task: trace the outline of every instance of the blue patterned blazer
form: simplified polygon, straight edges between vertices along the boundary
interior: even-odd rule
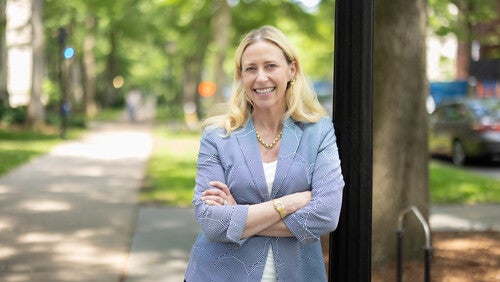
[[[337,226],[341,205],[344,184],[332,121],[325,117],[316,123],[306,123],[296,122],[289,118],[285,120],[275,176],[271,194],[268,193],[261,157],[252,119],[244,126],[226,137],[223,129],[205,129],[202,135],[198,159],[196,182],[193,201],[196,217],[202,230],[193,246],[186,274],[186,281],[261,281],[269,247],[273,248],[274,257],[278,281],[326,281],[326,277],[320,240],[320,235],[333,231]],[[307,190],[312,191],[312,199],[307,206],[284,218],[285,223],[294,236],[286,238],[255,236],[245,239],[241,238],[247,215],[248,205],[264,202],[288,194]],[[209,181],[217,180],[227,184],[238,205],[220,206],[207,206],[201,199],[202,192],[210,188]]]

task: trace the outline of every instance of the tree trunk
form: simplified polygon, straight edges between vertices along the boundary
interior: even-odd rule
[[[472,25],[469,18],[470,9],[468,1],[456,1],[459,11],[458,19],[459,23],[458,25],[460,30],[458,38],[457,54],[456,73],[456,79],[463,80],[469,80],[469,68],[471,57],[471,41]]]
[[[183,84],[183,105],[185,122],[189,128],[197,128],[199,124],[197,100],[197,87],[200,81],[201,73],[203,62],[202,57],[194,56],[185,59],[185,65]]]
[[[456,67],[456,79],[459,80],[468,80],[469,76],[470,52],[471,54],[470,42],[458,42],[457,50],[456,55],[457,60]]]
[[[217,0],[217,8],[212,24],[215,46],[216,46],[215,63],[215,76],[216,92],[213,101],[216,102],[221,102],[225,99],[223,95],[226,84],[226,78],[224,70],[224,63],[226,58],[226,54],[229,47],[230,43],[229,31],[231,23],[231,11],[228,5],[226,0]]]
[[[41,128],[45,123],[45,110],[42,101],[42,84],[44,72],[44,45],[43,22],[42,18],[43,16],[43,0],[32,0],[32,42],[33,58],[32,79],[32,83],[30,101],[28,107],[28,122],[30,127],[36,130]]]
[[[86,28],[87,32],[84,40],[83,47],[84,78],[85,104],[85,111],[87,116],[91,117],[95,115],[97,111],[97,107],[95,99],[96,91],[96,71],[94,50],[95,42],[95,38],[94,29],[96,20],[94,16],[89,16],[86,20]]]
[[[6,0],[0,0],[0,109],[8,106],[8,100],[7,77],[8,71],[7,66],[7,57],[6,34]]]
[[[396,232],[399,213],[414,204],[427,219],[429,206],[428,188],[427,114],[425,104],[427,93],[425,45],[426,17],[426,1],[422,0],[409,1],[405,0],[375,0],[374,67],[374,130],[373,207],[372,260],[376,263],[394,260],[396,255]],[[424,235],[422,227],[418,225],[415,216],[408,216],[405,222],[405,231],[406,244],[404,252],[407,257],[423,257]]]
[[[113,106],[116,102],[117,91],[113,84],[113,80],[117,74],[117,45],[118,47],[117,39],[118,41],[116,32],[112,26],[108,38],[110,46],[110,50],[106,60],[105,91],[104,104],[109,107],[109,106]]]

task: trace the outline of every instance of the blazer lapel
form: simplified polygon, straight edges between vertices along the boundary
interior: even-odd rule
[[[277,168],[273,185],[272,194],[272,198],[276,197],[276,196],[281,189],[285,189],[283,183],[293,162],[296,153],[302,136],[302,130],[295,124],[291,118],[287,118],[284,123],[283,130],[283,136],[282,136],[278,158]],[[281,192],[280,195],[286,194],[285,192]]]
[[[253,120],[250,118],[247,124],[237,136],[238,143],[240,147],[243,156],[249,170],[252,178],[254,182],[254,186],[258,189],[259,193],[263,199],[269,199],[267,186],[263,169],[262,161],[255,133],[254,128]]]

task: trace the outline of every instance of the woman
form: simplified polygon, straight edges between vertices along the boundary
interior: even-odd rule
[[[320,242],[320,235],[333,231],[337,226],[341,205],[342,192],[344,185],[333,126],[302,71],[297,55],[282,32],[272,26],[266,26],[246,34],[236,51],[233,90],[225,113],[210,118],[205,121],[198,158],[198,168],[193,202],[195,213],[202,230],[192,248],[190,260],[186,273],[186,281],[327,281]]]

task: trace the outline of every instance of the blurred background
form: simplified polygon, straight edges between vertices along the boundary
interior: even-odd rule
[[[1,0],[2,21],[0,99],[0,119],[5,123],[26,123],[36,127],[42,124],[58,124],[61,110],[72,112],[72,123],[83,123],[102,109],[121,107],[125,104],[127,93],[132,90],[140,91],[141,95],[155,100],[158,106],[157,118],[184,123],[195,127],[212,105],[227,98],[232,78],[233,56],[235,47],[243,34],[254,28],[267,24],[275,25],[289,35],[301,54],[305,70],[314,85],[320,99],[331,114],[333,85],[334,0],[256,1],[221,0],[217,1],[123,1],[116,3],[108,1]],[[427,76],[429,83],[427,107],[430,113],[447,98],[463,96],[500,97],[498,63],[499,21],[497,15],[497,1],[449,0],[432,0],[427,3]]]
[[[0,118],[5,122],[26,122],[34,126],[46,123],[53,124],[58,122],[59,111],[62,104],[70,105],[73,122],[83,122],[101,109],[123,107],[128,91],[137,90],[146,98],[154,99],[158,106],[157,118],[165,120],[180,122],[193,127],[205,116],[208,108],[215,103],[222,101],[228,96],[232,78],[234,50],[241,36],[252,29],[265,24],[276,25],[289,35],[303,56],[304,67],[326,100],[332,96],[331,90],[333,63],[333,31],[334,1],[197,1],[46,1],[15,0],[3,2],[2,11],[6,11],[7,20],[2,30],[6,31],[6,41],[2,41],[3,63]]]
[[[4,173],[54,146],[59,138],[73,138],[73,130],[87,131],[91,122],[101,118],[114,119],[121,117],[131,124],[152,120],[155,142],[140,192],[140,203],[189,208],[192,197],[200,123],[214,106],[228,97],[232,79],[234,51],[242,35],[262,25],[275,25],[287,34],[297,49],[304,69],[323,104],[332,116],[334,96],[335,0],[119,0],[0,0],[0,173]],[[480,108],[483,102],[468,102],[472,99],[495,101],[500,97],[500,0],[379,0],[374,2],[374,145],[373,256],[375,281],[388,281],[386,272],[394,273],[395,235],[387,226],[396,226],[398,212],[415,203],[428,220],[433,207],[445,205],[472,206],[500,203],[500,115],[499,103],[488,103],[488,108]],[[497,265],[480,265],[461,260],[460,249],[447,261],[447,244],[436,254],[440,277],[451,277],[461,271],[471,275],[470,267],[485,267],[475,272],[487,277],[448,281],[498,281],[498,254],[484,253],[498,247],[498,231],[483,237],[466,237],[473,242],[490,242],[476,256],[486,256]],[[424,239],[419,226],[410,226],[414,236],[405,254],[412,259],[420,257]],[[17,150],[21,143],[26,146],[27,138],[35,143],[29,152]],[[435,236],[446,244],[447,234]],[[412,269],[420,274],[421,265],[417,264]]]

